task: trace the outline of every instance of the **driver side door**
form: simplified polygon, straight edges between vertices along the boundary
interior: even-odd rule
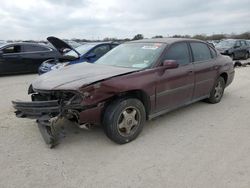
[[[194,88],[194,67],[191,61],[190,50],[188,44],[185,42],[179,42],[170,46],[167,50],[164,55],[163,61],[166,60],[174,60],[180,65],[174,69],[166,69],[165,71],[163,66],[159,69],[157,77],[156,90],[156,109],[158,112],[163,111],[170,111],[170,110],[181,106],[191,102]]]

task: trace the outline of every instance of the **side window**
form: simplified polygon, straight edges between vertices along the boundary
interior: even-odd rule
[[[164,60],[176,60],[179,65],[184,65],[190,63],[190,59],[188,47],[187,43],[175,43],[177,44],[173,44],[167,51],[165,55]]]
[[[93,50],[93,52],[96,56],[98,58],[102,56],[110,50],[109,45],[102,45],[100,46],[99,46]]]
[[[26,52],[40,52],[49,51],[49,49],[45,47],[33,45],[24,45],[23,48],[23,50],[21,51]]]
[[[15,53],[20,53],[21,51],[21,46],[19,45],[15,45],[13,46],[9,46],[5,48],[2,50],[4,54]]]
[[[209,47],[212,57],[213,58],[217,57],[217,54],[215,50],[211,47]]]
[[[194,59],[195,62],[200,61],[204,61],[208,60],[212,58],[210,51],[207,45],[203,43],[197,42],[192,42],[190,43]]]

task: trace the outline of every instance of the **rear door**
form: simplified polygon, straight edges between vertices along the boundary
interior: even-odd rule
[[[193,69],[194,69],[193,65],[191,61],[190,53],[188,45],[186,42],[181,42],[173,44],[169,47],[164,55],[163,61],[166,60],[176,60],[179,65],[179,67],[175,69],[164,70],[165,67],[159,68],[157,81],[156,86],[156,107],[157,111],[168,110],[178,107],[187,103],[191,101],[193,93],[194,85],[194,73]]]
[[[208,96],[213,86],[214,85],[218,70],[219,67],[216,62],[216,56],[212,53],[216,53],[215,51],[211,51],[209,46],[205,43],[199,42],[190,42],[190,46],[191,48],[194,66],[195,82],[195,86],[194,91],[193,100],[198,100]]]
[[[41,63],[50,58],[54,58],[52,57],[51,56],[51,51],[53,50],[45,46],[43,46],[32,44],[26,44],[22,46],[22,51],[21,56],[26,67],[28,72],[37,72],[38,68],[41,64]]]

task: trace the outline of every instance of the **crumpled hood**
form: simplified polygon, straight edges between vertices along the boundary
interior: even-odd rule
[[[127,73],[137,71],[137,69],[117,67],[97,64],[84,63],[80,63],[78,64],[72,65],[64,67],[60,69],[51,71],[40,76],[36,78],[32,85],[35,90],[76,90],[80,87],[86,85],[105,79]]]

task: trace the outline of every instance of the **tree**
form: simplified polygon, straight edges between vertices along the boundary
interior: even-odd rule
[[[191,38],[202,40],[206,40],[207,36],[203,34],[197,34],[199,35],[195,35]]]
[[[145,37],[141,34],[137,34],[137,36],[136,34],[132,40],[140,40],[144,38]]]
[[[152,39],[157,38],[163,38],[163,36],[161,35],[155,35],[157,36],[153,36]]]

